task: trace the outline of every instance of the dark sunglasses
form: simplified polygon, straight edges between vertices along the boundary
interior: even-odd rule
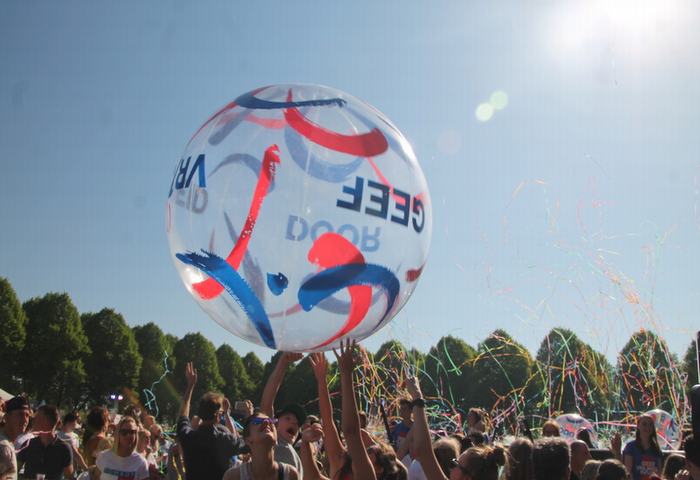
[[[254,417],[254,418],[250,420],[249,424],[257,426],[262,424],[277,425],[278,421],[276,418],[260,417]]]
[[[138,432],[138,430],[132,429],[120,429],[119,433],[124,436],[129,435],[136,435]]]
[[[460,464],[456,458],[452,458],[450,461],[450,468],[459,468],[461,472],[465,474],[465,475],[469,475],[470,474],[468,470],[463,466]]]

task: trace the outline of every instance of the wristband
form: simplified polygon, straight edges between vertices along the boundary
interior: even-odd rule
[[[425,406],[425,401],[423,398],[419,398],[417,399],[416,399],[411,402],[411,406],[412,408],[417,406],[421,408],[424,408]]]

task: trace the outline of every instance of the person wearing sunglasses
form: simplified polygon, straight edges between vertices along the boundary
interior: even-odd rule
[[[457,458],[452,459],[449,474],[449,480],[498,480],[499,467],[506,465],[506,453],[502,446],[479,446],[469,448]],[[418,379],[410,376],[405,383],[412,398],[412,403],[414,423],[413,430],[414,452],[423,469],[427,480],[447,480],[439,464],[432,448],[425,409],[425,402],[422,396]]]
[[[277,442],[277,419],[269,417],[262,413],[255,413],[244,422],[243,439],[250,452],[251,461],[239,464],[228,470],[223,476],[223,480],[300,480],[297,470],[289,464],[279,462],[274,460],[274,449]]]
[[[100,452],[96,460],[97,469],[91,470],[91,480],[118,480],[124,478],[136,480],[145,480],[149,478],[148,464],[144,458],[136,452],[139,428],[135,419],[129,416],[123,416],[117,425],[113,449]]]

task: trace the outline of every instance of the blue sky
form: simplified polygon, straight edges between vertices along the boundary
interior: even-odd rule
[[[272,352],[238,340],[209,319],[184,290],[170,258],[164,224],[164,205],[173,170],[190,136],[212,113],[242,93],[263,85],[295,82],[327,84],[361,98],[384,112],[412,142],[431,190],[434,217],[431,255],[415,293],[393,323],[366,342],[370,350],[391,337],[425,351],[446,333],[460,336],[474,346],[496,328],[504,328],[534,353],[545,334],[554,326],[568,327],[612,359],[636,328],[653,328],[667,338],[672,350],[682,355],[699,325],[700,284],[700,71],[699,5],[689,1],[589,1],[523,2],[371,2],[129,2],[3,2],[0,10],[0,143],[3,187],[0,191],[0,275],[7,277],[23,300],[52,291],[67,291],[82,313],[113,306],[133,325],[152,321],[176,336],[199,330],[217,345],[227,342],[242,353],[251,350],[268,359]],[[497,91],[507,93],[507,105],[485,122],[474,113]]]

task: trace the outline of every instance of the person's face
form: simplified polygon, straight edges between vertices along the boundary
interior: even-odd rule
[[[139,433],[137,450],[140,452],[144,451],[150,446],[151,440],[151,436],[150,432],[146,431],[143,431]]]
[[[41,432],[49,432],[53,430],[55,426],[50,419],[46,416],[40,411],[37,411],[34,416],[33,423],[33,431],[38,433]]]
[[[7,433],[10,435],[14,435],[16,436],[24,432],[27,428],[29,423],[30,415],[29,410],[25,409],[23,410],[15,410],[10,412],[5,415],[5,420],[7,428]]]
[[[410,417],[411,415],[411,409],[412,411],[410,404],[400,404],[399,409],[399,415],[403,418],[405,419]]]
[[[278,422],[277,429],[279,437],[284,440],[291,443],[296,436],[299,430],[299,423],[297,418],[294,414],[290,413],[285,413],[278,418]]]
[[[135,450],[138,442],[138,427],[132,419],[121,423],[116,433],[118,436],[118,448],[120,455],[127,456],[124,454],[129,454]]]
[[[250,446],[262,444],[273,444],[277,442],[277,430],[275,426],[276,419],[264,416],[257,416],[250,420],[249,427],[249,436],[245,440]]]
[[[556,427],[549,425],[545,425],[543,428],[542,432],[544,437],[555,437],[559,435],[558,431],[557,431]]]
[[[637,423],[637,427],[639,431],[642,438],[647,438],[651,437],[654,428],[654,424],[652,419],[648,417],[640,417]]]

